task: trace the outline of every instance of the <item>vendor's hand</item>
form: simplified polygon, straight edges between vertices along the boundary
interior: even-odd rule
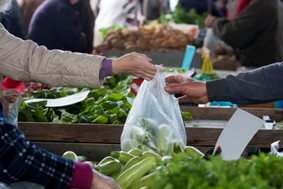
[[[119,58],[113,60],[112,65],[112,71],[114,74],[121,73],[125,73],[133,75],[139,77],[141,77],[147,80],[151,80],[154,76],[157,70],[155,66],[151,63],[151,59],[146,56],[146,55],[134,52],[134,53],[127,54]]]
[[[121,189],[117,183],[110,177],[104,175],[94,170],[93,175],[93,179],[92,184],[90,188],[91,189]]]
[[[166,91],[170,94],[181,94],[182,96],[178,98],[179,102],[186,102],[188,101],[193,102],[199,104],[204,104],[208,102],[207,90],[206,89],[206,84],[202,82],[194,80],[194,79],[186,77],[180,75],[176,75],[174,76],[170,76],[166,78],[166,84],[165,91]]]
[[[212,24],[216,17],[212,16],[213,15],[208,15],[205,19],[205,23],[204,23],[206,27],[212,27]]]
[[[9,110],[9,103],[13,103],[17,100],[16,99],[19,95],[19,93],[15,90],[11,89],[3,90],[5,89],[0,89],[1,96],[0,97],[0,102],[2,103],[3,107],[3,112],[4,116],[8,116]]]

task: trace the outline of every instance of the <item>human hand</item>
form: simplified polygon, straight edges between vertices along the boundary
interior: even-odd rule
[[[9,110],[9,103],[13,103],[16,102],[16,98],[20,95],[19,94],[16,90],[11,89],[3,90],[5,89],[0,89],[0,102],[2,103],[3,107],[3,112],[4,116],[8,116]]]
[[[182,96],[178,98],[179,102],[186,102],[188,101],[193,102],[199,104],[204,104],[208,102],[207,90],[206,89],[206,84],[202,82],[194,80],[194,79],[186,77],[180,75],[176,75],[174,76],[169,76],[165,79],[166,83],[165,90],[166,91],[170,94],[181,94]]]
[[[110,177],[104,175],[94,170],[93,173],[93,177],[92,184],[90,188],[91,189],[121,189],[117,183]]]
[[[216,17],[212,16],[213,15],[208,15],[205,19],[205,23],[204,23],[206,27],[212,27],[212,24]]]
[[[112,71],[114,74],[121,73],[126,73],[139,77],[141,77],[147,80],[151,80],[154,76],[157,70],[156,66],[151,63],[151,59],[146,56],[146,55],[138,53],[133,52],[125,55],[119,58],[113,60],[112,65]]]

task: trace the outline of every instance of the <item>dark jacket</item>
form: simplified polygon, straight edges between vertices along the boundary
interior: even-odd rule
[[[232,20],[230,20],[223,18],[218,18],[213,22],[212,26],[214,34],[231,46],[234,50],[237,58],[243,66],[254,67],[258,67],[283,60],[283,6],[281,0],[252,0],[252,1],[241,13],[241,14]]]
[[[217,16],[220,17],[224,16],[223,12],[220,11],[222,10],[217,9],[217,7],[215,5],[215,0],[179,0],[179,3],[177,3],[183,7],[185,11],[189,11],[190,9],[194,8],[198,14],[202,14],[206,13],[210,11],[210,12],[213,16]],[[208,4],[211,3],[210,5]],[[212,7],[209,7],[210,6]]]
[[[236,76],[230,75],[223,79],[216,80],[207,82],[207,90],[209,101],[229,101],[238,104],[247,104],[262,103],[274,101],[283,99],[283,89],[282,85],[283,81],[283,62],[279,63],[276,63],[253,70],[245,73],[241,73]]]
[[[32,17],[29,27],[28,38],[36,42],[40,45],[44,45],[49,49],[55,49],[68,50],[74,52],[78,52],[89,53],[92,51],[93,45],[94,16],[90,7],[89,0],[81,0],[75,5],[70,4],[69,0],[45,0],[36,10]]]

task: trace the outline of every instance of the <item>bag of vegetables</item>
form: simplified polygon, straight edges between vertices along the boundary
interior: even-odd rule
[[[161,155],[170,155],[174,147],[183,148],[186,144],[186,134],[179,106],[178,101],[173,95],[169,95],[164,89],[165,85],[165,73],[162,68],[157,66],[158,70],[154,78],[150,81],[144,81],[140,88],[129,113],[121,136],[121,149],[125,152],[137,147],[144,151],[149,150],[155,151]]]

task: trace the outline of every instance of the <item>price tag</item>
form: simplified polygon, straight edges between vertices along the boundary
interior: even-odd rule
[[[190,67],[191,63],[193,59],[196,48],[194,46],[188,45],[187,44],[186,49],[182,65],[182,68],[188,70]]]

